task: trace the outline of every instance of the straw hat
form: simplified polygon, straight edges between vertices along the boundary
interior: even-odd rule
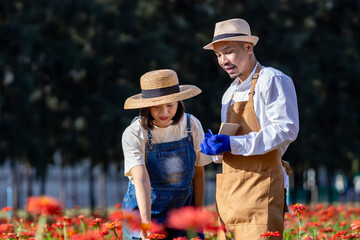
[[[149,107],[153,106],[187,99],[195,96],[201,93],[201,91],[198,87],[191,85],[179,85],[178,77],[175,71],[168,69],[157,70],[148,72],[141,76],[140,82],[142,93],[133,96],[128,98],[125,102],[124,109],[133,109]]]
[[[251,32],[249,24],[244,20],[239,18],[234,18],[236,19],[232,19],[223,21],[216,23],[213,37],[212,42],[203,47],[204,49],[209,50],[213,50],[213,44],[217,42],[224,41],[239,41],[250,42],[254,44],[254,46],[255,46],[259,39],[257,36],[251,35]]]

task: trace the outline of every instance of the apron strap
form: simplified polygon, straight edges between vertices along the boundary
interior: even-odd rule
[[[258,65],[256,69],[255,73],[252,78],[252,83],[249,93],[249,101],[253,101],[253,96],[255,93],[254,89],[258,79],[260,70],[261,70],[261,65],[259,62]]]
[[[262,64],[258,63],[255,73],[252,78],[252,84],[249,91],[249,101],[253,101],[253,96],[255,93],[254,89],[257,82],[258,76],[259,78],[259,73],[261,69],[261,65]],[[234,96],[234,93],[233,93],[230,99],[228,107],[229,108],[231,104],[231,102]]]

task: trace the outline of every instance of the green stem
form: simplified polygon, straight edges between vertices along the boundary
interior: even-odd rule
[[[188,239],[191,239],[196,237],[197,236],[197,232],[192,229],[188,229],[187,231],[186,229],[186,232]]]
[[[44,227],[46,223],[47,219],[48,218],[44,215],[41,215],[38,222],[35,237],[36,240],[43,240],[42,235],[44,231]]]
[[[117,240],[121,240],[120,239],[117,234],[115,228],[112,229]]]
[[[63,224],[63,228],[64,240],[69,240],[67,232],[66,223],[66,221],[64,221]]]
[[[301,220],[299,212],[297,212],[297,214],[299,222],[299,238],[297,239],[301,240]]]
[[[83,235],[85,235],[85,230],[86,232],[85,225],[85,224],[83,220],[81,220],[81,226]]]
[[[100,226],[98,222],[97,224],[97,230],[100,235]]]

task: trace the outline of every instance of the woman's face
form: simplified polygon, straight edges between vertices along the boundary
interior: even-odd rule
[[[154,118],[153,122],[155,126],[163,128],[165,128],[171,125],[173,117],[174,117],[177,111],[178,106],[178,102],[170,102],[172,103],[163,104],[150,107],[150,113],[153,118]]]

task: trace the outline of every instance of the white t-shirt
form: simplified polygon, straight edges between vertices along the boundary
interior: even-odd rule
[[[122,137],[122,144],[124,156],[124,175],[129,177],[131,179],[130,169],[138,165],[145,165],[145,147],[147,142],[148,130],[143,128],[141,125],[141,120],[137,119],[124,130]],[[178,124],[169,126],[165,128],[155,127],[151,132],[153,138],[152,141],[155,144],[179,140],[187,136],[186,128],[187,126],[187,118],[185,113]],[[196,157],[195,166],[203,166],[212,162],[212,157],[199,152],[197,152],[204,137],[204,132],[200,121],[195,117],[191,115],[190,121],[194,146]]]

